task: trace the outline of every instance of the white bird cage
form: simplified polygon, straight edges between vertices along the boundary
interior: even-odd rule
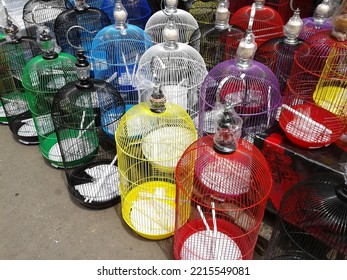
[[[164,9],[155,13],[151,16],[147,22],[144,31],[151,37],[153,44],[162,43],[165,41],[163,31],[166,25],[167,21],[170,16],[174,15],[174,21],[178,30],[179,35],[178,38],[178,42],[188,44],[194,48],[199,51],[200,39],[200,31],[199,26],[195,18],[188,12],[184,10],[177,8],[178,0],[164,0]]]
[[[207,74],[206,66],[204,60],[197,50],[188,45],[178,42],[178,31],[175,25],[174,19],[170,17],[163,32],[165,42],[160,44],[154,45],[145,52],[139,61],[138,70],[136,74],[137,85],[139,93],[139,100],[142,102],[147,101],[150,96],[154,81],[153,73],[156,74],[158,81],[161,85],[162,90],[168,101],[178,105],[185,109],[192,118],[196,116],[199,110],[198,98],[200,88]]]

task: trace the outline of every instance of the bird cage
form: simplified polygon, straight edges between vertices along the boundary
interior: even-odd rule
[[[19,29],[19,31],[23,36],[26,35],[24,23],[23,18],[23,8],[27,1],[28,0],[5,0],[6,6],[8,13],[13,21],[15,25],[17,25]]]
[[[2,107],[6,120],[13,135],[20,143],[27,144],[38,144],[37,134],[34,125],[25,95],[25,91],[22,85],[22,77],[24,68],[28,61],[41,52],[39,46],[35,40],[31,38],[22,36],[19,31],[19,27],[15,26],[7,14],[7,22],[4,28],[6,39],[0,42],[0,62],[1,66],[0,83],[0,99],[2,103]]]
[[[220,105],[229,102],[235,105],[235,110],[243,120],[242,137],[252,142],[256,134],[264,131],[275,123],[277,111],[282,101],[278,80],[270,69],[261,63],[253,60],[256,47],[253,34],[250,28],[246,32],[245,38],[241,40],[236,55],[236,59],[227,60],[218,64],[210,70],[203,83],[200,92],[199,101],[200,107],[198,121],[198,131],[199,137],[210,134],[215,133],[213,124],[215,119],[216,114],[220,109]]]
[[[345,260],[347,256],[347,228],[346,224],[347,206],[347,191],[346,182],[341,174],[337,173],[324,173],[311,176],[301,181],[290,189],[282,199],[277,220],[276,220],[266,253],[265,259],[294,259]]]
[[[91,57],[90,52],[92,45],[92,41],[98,32],[105,27],[110,25],[111,23],[106,13],[101,10],[96,8],[92,8],[87,5],[85,0],[75,0],[76,4],[74,8],[68,9],[58,15],[54,23],[54,32],[56,36],[57,43],[63,52],[73,55],[75,55],[78,48],[82,48],[89,59]]]
[[[346,114],[342,113],[340,107],[331,102],[327,106],[329,110],[321,105],[327,104],[328,98],[335,89],[324,89],[315,92],[318,81],[318,77],[308,74],[308,72],[302,72],[291,75],[287,83],[287,89],[285,94],[281,111],[279,118],[279,124],[288,139],[296,145],[303,148],[320,148],[328,145],[338,140],[343,133],[346,123]]]
[[[152,13],[151,8],[147,0],[123,0],[123,5],[128,13],[128,23],[139,27],[144,30],[146,23],[150,17]],[[86,0],[86,2],[90,7],[97,8],[105,12],[108,16],[112,23],[115,23],[113,12],[115,7],[115,0]],[[66,0],[66,8],[74,8],[74,0]]]
[[[118,166],[120,177],[120,188],[122,207],[122,215],[125,222],[139,235],[148,239],[158,240],[166,238],[172,235],[174,231],[175,209],[175,197],[176,191],[174,171],[179,159],[187,147],[198,138],[192,121],[184,109],[177,105],[166,101],[158,83],[156,83],[152,92],[150,102],[142,102],[129,109],[121,119],[116,132],[116,140],[118,159]]]
[[[204,28],[202,27],[207,24],[207,25],[212,24],[215,22],[215,16],[218,5],[218,1],[216,0],[194,0],[192,1],[185,1],[190,4],[187,5],[187,11],[193,16],[199,25],[200,28]]]
[[[329,14],[332,9],[331,1],[329,0],[323,0],[316,8],[312,17],[303,18],[303,27],[299,35],[299,38],[303,40],[307,40],[309,38],[313,35],[320,31],[328,30],[332,30],[331,18],[329,18]]]
[[[265,0],[255,0],[251,6],[246,6],[238,10],[231,16],[230,20],[230,24],[238,26],[245,30],[247,29],[250,17],[251,17],[252,7],[254,5],[256,10],[254,18],[253,31],[255,36],[255,40],[259,48],[262,43],[272,38],[283,36],[283,21],[281,17],[276,10],[270,7],[264,5]]]
[[[164,0],[165,5],[164,9],[155,13],[151,16],[147,22],[144,30],[150,37],[153,43],[154,44],[163,43],[165,40],[165,36],[163,33],[169,17],[171,17],[174,21],[178,30],[178,42],[184,43],[189,45],[199,51],[200,41],[200,31],[199,26],[197,22],[193,16],[188,12],[184,10],[177,8],[178,0]]]
[[[54,96],[51,113],[67,179],[68,188],[73,197],[88,208],[102,208],[109,207],[120,201],[119,180],[114,136],[117,124],[125,112],[125,105],[120,95],[113,86],[104,81],[89,78],[90,66],[82,50],[78,50],[76,68],[79,80],[66,84]]]
[[[259,61],[271,69],[275,75],[279,82],[280,86],[281,93],[283,96],[286,86],[286,82],[290,75],[294,59],[294,55],[295,53],[301,45],[306,43],[302,40],[297,38],[303,25],[303,21],[301,19],[299,10],[296,10],[293,15],[284,27],[284,32],[285,36],[283,37],[272,38],[261,45],[257,50],[255,54],[255,60]]]
[[[147,50],[139,60],[138,70],[136,74],[137,85],[139,90],[139,98],[141,102],[148,101],[151,94],[151,89],[154,82],[153,72],[155,73],[158,80],[161,85],[162,90],[167,100],[180,106],[185,109],[192,118],[196,117],[199,109],[198,98],[200,87],[207,73],[206,66],[204,60],[197,50],[190,46],[183,43],[178,43],[178,31],[175,25],[174,20],[170,17],[163,32],[165,42],[153,46]]]
[[[134,25],[126,24],[127,14],[120,0],[117,0],[114,12],[114,16],[116,24],[108,26],[99,31],[93,40],[91,53],[93,64],[94,75],[96,79],[107,81],[113,85],[121,95],[128,108],[138,103],[138,91],[135,82],[135,78],[139,61],[144,52],[152,46],[151,38],[140,28]]]
[[[51,109],[54,96],[60,88],[69,82],[77,80],[77,76],[75,68],[75,57],[62,52],[58,54],[54,50],[54,45],[48,28],[43,28],[40,32],[39,42],[40,42],[43,54],[35,57],[28,62],[23,70],[22,83],[25,90],[25,94],[38,136],[40,151],[43,157],[54,167],[63,167],[63,163],[54,127],[51,116]]]
[[[228,9],[228,1],[221,1],[218,6],[215,17],[216,19],[214,24],[205,25],[201,27],[200,52],[205,62],[207,69],[210,70],[219,63],[227,59],[231,59],[235,57],[237,48],[240,41],[245,35],[245,31],[240,28],[236,26],[230,26],[229,21],[230,13]]]
[[[188,147],[178,162],[176,169],[176,215],[174,241],[174,255],[176,259],[186,259],[201,260],[209,259],[217,260],[252,259],[266,205],[272,186],[271,172],[263,155],[254,145],[245,140],[240,138],[241,133],[242,121],[230,104],[226,104],[223,110],[218,116],[216,122],[215,134],[200,138]]]
[[[24,5],[23,12],[23,19],[27,35],[31,37],[37,37],[37,26],[47,26],[50,30],[54,30],[54,23],[57,16],[66,9],[65,5],[64,0],[30,0]],[[52,34],[53,39],[55,39],[53,32]]]

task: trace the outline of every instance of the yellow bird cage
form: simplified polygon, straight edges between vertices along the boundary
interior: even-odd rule
[[[115,135],[118,158],[118,168],[120,176],[120,189],[122,205],[122,215],[124,220],[137,234],[148,239],[157,240],[169,237],[174,233],[176,187],[174,173],[178,161],[188,146],[197,139],[197,133],[192,120],[183,108],[175,104],[167,102],[157,83],[149,102],[142,102],[131,108],[121,119]]]

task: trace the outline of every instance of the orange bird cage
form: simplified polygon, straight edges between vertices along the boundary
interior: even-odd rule
[[[199,139],[189,146],[183,154],[177,165],[175,174],[176,182],[176,209],[174,243],[174,255],[176,259],[192,259],[196,260],[215,259],[231,260],[238,259],[252,259],[267,201],[272,185],[272,178],[267,162],[259,150],[252,144],[245,140],[240,138],[241,133],[242,121],[230,104],[226,104],[224,111],[218,116],[216,132],[213,136],[205,136]]]
[[[255,37],[256,42],[258,46],[259,46],[266,41],[272,38],[283,36],[283,20],[281,16],[277,11],[270,7],[264,5],[266,1],[262,0],[255,0],[253,4],[243,7],[238,10],[231,16],[230,20],[230,24],[238,26],[245,30],[247,29],[252,10],[252,6],[255,5],[256,12],[254,17],[253,30]]]

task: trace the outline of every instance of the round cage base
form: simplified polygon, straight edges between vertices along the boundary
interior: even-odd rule
[[[288,139],[297,146],[308,149],[315,149],[327,146],[336,141],[341,135],[346,124],[341,121],[336,115],[325,109],[313,104],[301,104],[283,107],[279,119],[279,124]]]
[[[117,162],[111,165],[112,161],[110,160],[100,160],[91,162],[78,167],[68,175],[68,188],[73,197],[85,207],[95,209],[103,209],[111,207],[115,205],[121,201],[119,186],[119,178]]]
[[[17,118],[10,124],[10,128],[12,132],[16,137],[20,143],[27,145],[35,145],[39,144],[39,141],[34,122],[30,112],[27,112]]]
[[[180,260],[225,260],[252,259],[253,252],[251,244],[243,232],[237,227],[230,222],[222,219],[216,219],[217,228],[218,228],[216,232],[213,231],[213,220],[210,218],[205,219],[211,230],[207,230],[202,219],[195,220],[191,220],[175,233],[174,252],[175,259]]]
[[[175,201],[176,185],[162,181],[154,181],[148,182],[136,186],[122,198],[122,214],[124,219],[131,228],[139,235],[147,239],[155,240],[159,240],[167,238],[173,235],[174,231],[175,215]]]
[[[65,151],[67,151],[64,156],[64,161],[60,149],[60,147],[58,142],[57,135],[55,132],[48,135],[40,144],[41,152],[44,157],[53,167],[58,168],[72,168],[88,162],[93,158],[97,151],[98,147],[97,139],[94,136],[94,131],[86,131],[81,135],[79,135],[79,131],[75,130],[67,130],[65,134],[61,132],[61,135],[67,135],[71,136],[60,140],[60,145],[63,146]]]

